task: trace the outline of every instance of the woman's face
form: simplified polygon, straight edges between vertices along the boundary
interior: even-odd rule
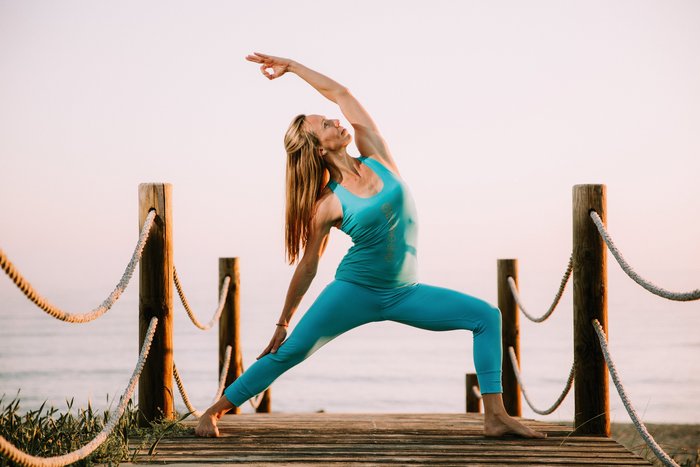
[[[306,119],[307,129],[311,131],[317,138],[322,148],[328,151],[337,151],[347,146],[352,140],[352,135],[344,128],[340,125],[338,119],[328,120],[325,116],[317,115],[309,115]]]

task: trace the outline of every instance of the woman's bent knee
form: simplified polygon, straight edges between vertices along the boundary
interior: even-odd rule
[[[501,312],[499,308],[485,302],[485,306],[481,318],[481,324],[479,327],[479,332],[493,331],[498,332],[499,336],[501,332],[501,327],[502,319]]]

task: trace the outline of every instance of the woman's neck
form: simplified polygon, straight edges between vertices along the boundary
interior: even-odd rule
[[[358,161],[343,150],[342,152],[326,154],[324,157],[330,174],[331,179],[339,183],[346,177],[353,178],[359,177]]]

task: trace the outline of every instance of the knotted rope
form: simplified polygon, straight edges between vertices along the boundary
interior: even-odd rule
[[[198,419],[203,415],[203,412],[196,409],[191,403],[175,364],[173,364],[173,372],[176,383],[184,403],[193,416]],[[230,364],[232,351],[232,347],[230,345],[226,347],[223,366],[220,375],[218,387],[212,403],[216,402],[221,396],[223,392],[226,378]]]
[[[664,465],[678,467],[678,464],[669,456],[663,450],[655,441],[642,422],[639,418],[626,393],[617,373],[615,366],[609,351],[605,334],[598,320],[594,319],[592,322],[598,337],[603,354],[610,374],[617,389],[619,395],[632,421],[640,435],[654,453]]]
[[[700,299],[700,289],[682,293],[672,292],[662,288],[640,277],[629,265],[622,256],[612,240],[609,234],[605,228],[600,217],[595,211],[591,211],[590,215],[604,241],[615,258],[625,273],[633,280],[647,290],[654,294],[670,300],[681,301],[692,301]]]
[[[175,267],[173,267],[174,282],[184,308],[193,324],[198,328],[204,331],[211,329],[214,324],[219,320],[225,304],[231,279],[230,276],[225,276],[220,293],[218,306],[211,319],[207,324],[201,324],[195,316],[185,296],[176,271]]]
[[[553,312],[556,308],[564,291],[572,272],[573,266],[573,253],[570,257],[566,271],[561,281],[559,289],[549,309],[545,314],[538,318],[531,315],[526,311],[518,293],[517,287],[513,278],[510,275],[507,279],[509,286],[515,301],[520,309],[527,318],[532,321],[538,323],[545,321]]]
[[[19,272],[9,260],[2,250],[0,250],[0,266],[27,298],[54,318],[71,323],[85,323],[98,318],[110,309],[126,288],[141,257],[156,215],[155,210],[151,210],[147,216],[134,251],[131,258],[121,279],[110,295],[96,308],[89,312],[81,314],[73,314],[62,310],[50,303],[36,291],[33,287]]]
[[[116,426],[132,396],[149,352],[156,328],[158,320],[155,316],[151,319],[137,363],[124,393],[121,397],[118,407],[100,433],[87,444],[79,449],[67,454],[46,458],[33,456],[23,452],[7,441],[4,437],[0,436],[0,452],[9,459],[22,465],[42,467],[62,466],[76,462],[88,456],[106,440]]]
[[[571,389],[574,377],[574,367],[573,362],[565,388],[552,406],[547,409],[541,410],[534,407],[527,394],[519,370],[519,363],[514,352],[514,348],[510,345],[509,352],[512,365],[516,378],[525,399],[530,408],[536,413],[542,415],[549,415],[559,407]]]

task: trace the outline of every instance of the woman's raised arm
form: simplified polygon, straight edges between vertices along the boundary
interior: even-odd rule
[[[278,78],[288,72],[296,74],[313,87],[326,98],[337,104],[345,117],[355,129],[355,141],[361,156],[375,156],[395,170],[396,166],[386,143],[382,137],[377,126],[369,114],[359,102],[349,91],[346,87],[326,76],[290,59],[272,56],[255,52],[253,55],[249,55],[245,58],[252,62],[261,64],[260,69],[264,76],[271,80]]]

